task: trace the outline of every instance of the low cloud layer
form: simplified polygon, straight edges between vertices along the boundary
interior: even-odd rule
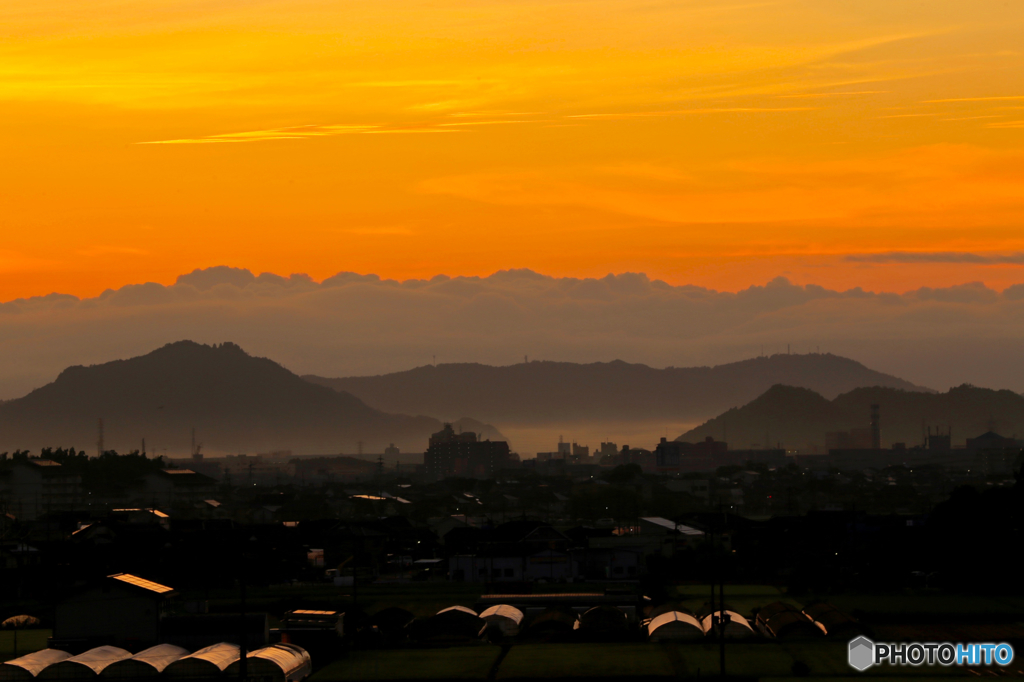
[[[183,275],[172,286],[149,283],[126,286],[87,300],[59,294],[0,303],[0,399],[15,398],[50,381],[68,365],[97,363],[144,353],[170,341],[188,339],[206,343],[234,341],[251,353],[272,358],[295,372],[337,376],[389,373],[436,361],[512,364],[525,358],[587,362],[617,359],[659,366],[712,365],[776,352],[830,352],[853,358],[872,367],[939,390],[962,383],[1024,391],[1024,283],[999,292],[978,283],[892,294],[795,285],[783,278],[730,294],[693,286],[673,286],[632,272],[598,279],[553,278],[527,270],[500,271],[488,277],[445,277],[401,282],[345,272],[318,283],[304,275],[282,276],[220,266]]]

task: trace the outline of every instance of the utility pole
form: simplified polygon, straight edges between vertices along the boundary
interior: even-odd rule
[[[352,588],[352,596],[353,610],[355,610],[358,604],[357,587],[358,582],[357,577],[357,564],[358,548],[355,539],[353,539],[352,571],[353,575]]]
[[[714,527],[712,522],[708,526],[709,565],[710,601],[711,630],[714,630],[715,616],[715,581],[714,554],[715,550],[714,545]]]
[[[714,624],[717,620],[720,655],[720,675],[724,678],[726,674],[725,651],[725,634],[726,628],[731,619],[726,611],[724,597],[725,565],[727,557],[724,552],[719,555],[719,615],[717,619],[713,619]],[[724,551],[724,533],[720,533],[718,537]],[[723,509],[723,528],[726,524],[726,517]],[[720,508],[722,508],[722,504],[720,500]],[[712,592],[715,590],[712,585]]]
[[[719,625],[720,664],[720,675],[724,678],[726,674],[725,649],[725,631],[727,626],[731,619],[725,608],[724,595],[724,570],[720,578],[720,590],[719,594],[720,598]]]
[[[247,570],[247,566],[244,549],[242,555],[242,566],[239,575],[240,581],[241,595],[239,633],[239,679],[243,682],[247,679],[247,652],[246,603],[246,579],[245,574]]]

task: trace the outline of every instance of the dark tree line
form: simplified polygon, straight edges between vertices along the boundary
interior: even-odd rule
[[[73,447],[59,448],[44,448],[36,458],[27,451],[14,451],[9,460],[13,462],[40,459],[50,460],[59,463],[68,473],[80,475],[83,490],[96,494],[116,493],[130,486],[149,473],[166,468],[163,457],[150,458],[136,450],[126,454],[120,454],[113,450],[105,451],[100,457],[89,457],[85,450],[79,451]]]

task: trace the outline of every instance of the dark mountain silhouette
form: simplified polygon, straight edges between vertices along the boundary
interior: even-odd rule
[[[673,368],[661,369],[618,361],[602,363],[531,362],[501,367],[473,364],[430,365],[388,375],[329,379],[315,376],[305,376],[309,381],[353,394],[379,410],[436,416],[472,413],[477,419],[512,424],[546,424],[571,421],[626,420],[668,420],[679,422],[703,420],[730,407],[746,403],[777,383],[805,387],[831,397],[861,386],[884,386],[909,390],[928,391],[896,377],[874,371],[855,361],[829,354],[785,355],[762,357],[714,367]]]
[[[727,442],[734,449],[780,444],[790,449],[803,449],[811,445],[825,446],[825,433],[869,427],[870,405],[879,404],[882,447],[888,447],[895,442],[904,442],[909,447],[922,444],[928,428],[934,433],[951,429],[954,444],[963,444],[965,440],[991,430],[1006,436],[1024,436],[1024,397],[1009,390],[998,391],[965,385],[951,389],[945,393],[922,393],[883,387],[858,388],[840,395],[831,401],[808,389],[777,385],[746,405],[728,410],[676,439],[693,442],[710,436]]]
[[[423,452],[430,434],[439,430],[442,424],[433,418],[388,414],[375,409],[350,394],[311,384],[269,359],[250,356],[235,344],[205,345],[184,341],[165,346],[143,356],[88,367],[76,366],[65,369],[55,381],[19,399],[0,404],[0,450],[71,446],[92,451],[96,448],[98,419],[104,419],[106,449],[126,450],[139,448],[144,437],[151,454],[185,455],[190,449],[192,427],[208,453],[290,450],[297,454],[355,453],[361,440],[364,452],[380,452],[391,442],[406,451]]]

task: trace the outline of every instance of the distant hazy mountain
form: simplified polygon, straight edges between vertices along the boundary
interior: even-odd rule
[[[149,453],[180,456],[189,453],[192,429],[209,454],[240,452],[253,453],[288,449],[297,454],[357,453],[359,440],[365,453],[380,452],[391,442],[407,452],[423,452],[430,434],[440,429],[441,423],[432,418],[388,414],[370,407],[350,394],[311,384],[269,359],[251,357],[235,344],[208,346],[182,340],[142,356],[89,367],[73,366],[63,371],[55,381],[21,398],[0,404],[0,451],[57,446],[96,450],[98,419],[103,418],[106,449],[128,450],[138,448],[145,437]],[[479,425],[486,435],[500,435],[493,428],[471,421],[464,423]]]
[[[898,378],[874,371],[853,360],[829,354],[785,355],[762,357],[714,367],[673,368],[661,369],[619,361],[588,364],[553,362],[532,362],[500,367],[477,364],[441,364],[387,375],[330,379],[314,376],[303,377],[315,383],[353,394],[377,409],[444,418],[448,415],[472,414],[479,419],[508,424],[549,424],[568,421],[623,420],[670,420],[675,423],[701,420],[734,406],[744,404],[778,383],[805,387],[830,397],[862,386],[882,386],[909,390],[928,391]]]
[[[870,405],[880,405],[880,425],[882,445],[886,448],[895,442],[903,442],[910,446],[922,444],[928,426],[934,431],[952,429],[953,444],[963,444],[966,439],[993,430],[1005,436],[1024,437],[1024,397],[1009,390],[996,391],[964,385],[942,393],[923,393],[876,387],[855,389],[830,400],[808,389],[777,385],[746,405],[729,410],[679,437],[683,441],[703,440],[707,435],[728,442],[731,448],[762,447],[764,443],[799,449],[815,444],[825,446],[825,433],[869,427]]]

